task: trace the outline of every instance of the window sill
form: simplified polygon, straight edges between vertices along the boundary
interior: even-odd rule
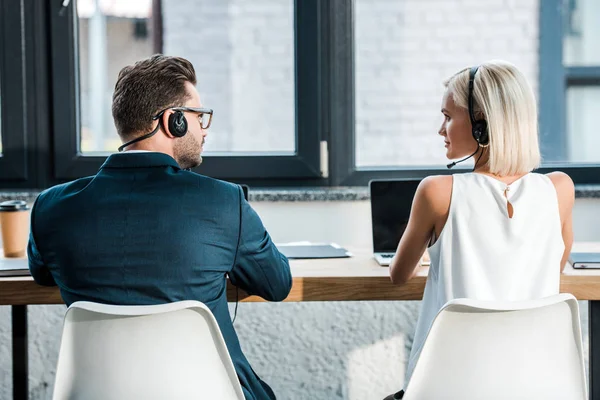
[[[264,189],[250,189],[249,196],[251,202],[306,202],[369,201],[369,192],[367,187],[345,187],[323,188],[314,188]],[[39,193],[39,191],[0,191],[0,201],[18,199],[33,202]],[[600,185],[575,185],[576,198],[600,198]]]

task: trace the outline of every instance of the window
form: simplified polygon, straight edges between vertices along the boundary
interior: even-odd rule
[[[600,46],[599,42],[600,34],[600,2],[593,0],[568,0],[564,6],[566,7],[565,14],[563,44],[563,61],[565,65],[572,66],[600,66]]]
[[[600,85],[596,86],[586,85],[578,85],[576,86],[570,86],[567,90],[567,120],[568,124],[567,129],[568,136],[567,141],[569,145],[566,157],[569,160],[585,162],[596,162],[600,161],[600,135],[598,135],[597,113],[600,108]]]
[[[204,161],[197,171],[214,177],[252,183],[262,181],[300,179],[318,182],[321,178],[319,108],[317,71],[319,62],[317,37],[318,1],[266,0],[251,4],[241,0],[224,2],[201,0],[190,2],[184,7],[176,0],[140,0],[134,3],[99,0],[78,0],[70,4],[63,15],[51,14],[52,36],[53,81],[68,83],[54,93],[55,137],[55,175],[60,181],[95,173],[107,155],[118,147],[119,140],[114,127],[110,110],[114,85],[121,68],[156,52],[178,55],[189,59],[195,66],[202,103],[215,110],[213,122],[208,134]]]
[[[157,28],[153,19],[162,18],[162,22],[171,28],[160,34],[165,54],[175,54],[188,59],[195,65],[201,99],[206,106],[215,110],[215,117],[207,139],[206,153],[253,152],[275,152],[293,154],[296,150],[295,138],[294,37],[294,1],[264,0],[259,6],[242,1],[232,2],[217,2],[209,0],[190,2],[187,7],[171,7],[167,1],[162,16],[152,15],[152,0],[143,0],[136,3],[89,0],[77,0],[78,19],[81,119],[80,150],[85,154],[113,151],[121,144],[111,116],[112,93],[120,69],[160,50],[153,29]],[[192,37],[189,29],[195,26]]]
[[[600,41],[600,29],[598,23],[600,19],[600,3],[594,0],[552,0],[541,3],[540,26],[540,124],[542,136],[549,139],[546,158],[548,164],[572,168],[571,176],[577,181],[597,183],[600,160],[600,147],[596,146],[598,136],[594,127],[595,114],[600,107]]]
[[[563,63],[567,69],[567,97],[566,106],[567,136],[567,149],[566,160],[591,163],[600,161],[600,150],[596,125],[596,114],[600,106],[600,2],[592,0],[569,0],[565,16],[563,38]],[[587,73],[587,79],[577,79],[578,73]],[[594,67],[596,67],[596,72],[594,77]]]
[[[596,139],[593,115],[600,103],[600,3],[595,0],[454,1],[436,2],[435,10],[418,0],[262,0],[250,3],[244,0],[139,0],[133,1],[87,0],[56,1],[0,1],[0,182],[3,187],[42,187],[96,173],[103,161],[120,145],[111,116],[112,91],[120,68],[157,52],[180,55],[191,60],[197,71],[199,91],[204,104],[216,110],[199,173],[254,186],[366,185],[370,179],[412,177],[447,173],[445,151],[437,133],[443,118],[439,112],[444,80],[463,67],[502,57],[518,65],[532,84],[539,101],[542,172],[559,169],[568,172],[576,183],[600,183],[600,140]],[[468,162],[456,168],[469,169]]]
[[[494,2],[459,1],[437,2],[435,10],[419,1],[355,0],[337,0],[335,10],[330,10],[335,27],[331,32],[330,46],[335,46],[336,59],[329,59],[336,74],[330,80],[332,109],[342,105],[346,113],[331,112],[331,150],[333,185],[364,185],[375,178],[423,177],[432,174],[448,174],[443,145],[437,133],[442,120],[439,112],[444,80],[462,68],[491,59],[507,59],[519,67],[531,83],[539,102],[541,147],[543,163],[539,171],[564,170],[578,183],[598,183],[600,174],[594,172],[600,161],[600,149],[589,146],[595,142],[590,133],[591,110],[598,107],[598,91],[594,88],[600,85],[600,65],[595,60],[598,56],[598,2],[593,0]],[[567,15],[573,13],[571,28],[579,37],[565,39],[565,65],[563,65],[563,30],[567,30]],[[347,137],[341,137],[340,128]]]

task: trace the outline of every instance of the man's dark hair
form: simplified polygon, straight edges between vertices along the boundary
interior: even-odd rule
[[[195,70],[190,62],[184,58],[167,56],[160,54],[156,54],[149,58],[137,62],[133,65],[126,66],[120,72],[114,89],[112,108],[112,115],[119,135],[124,139],[131,139],[135,133],[151,131],[153,126],[152,117],[162,110],[170,107],[181,106],[190,98],[185,87],[185,82],[196,84]]]

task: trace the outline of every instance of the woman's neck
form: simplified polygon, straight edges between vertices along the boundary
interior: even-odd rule
[[[491,172],[489,166],[489,151],[485,150],[488,148],[480,148],[483,153],[479,152],[475,155],[476,164],[473,172],[476,173],[487,175],[503,182],[510,184],[528,173],[513,175],[502,175]]]
[[[475,163],[473,172],[489,173],[489,154],[488,147],[479,147],[474,157]]]

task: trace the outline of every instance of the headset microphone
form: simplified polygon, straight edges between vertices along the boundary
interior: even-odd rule
[[[453,162],[449,164],[447,164],[447,168],[449,169],[453,168],[456,164],[463,162],[474,156],[479,150],[479,147],[477,147],[477,148],[474,153],[473,153],[467,157],[464,158],[458,161]]]

